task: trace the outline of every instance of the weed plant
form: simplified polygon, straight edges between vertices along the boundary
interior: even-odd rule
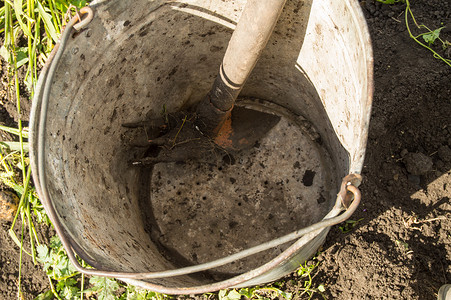
[[[259,300],[286,299],[284,300],[299,299],[310,299],[315,295],[319,295],[325,300],[324,292],[326,291],[324,284],[315,284],[313,279],[317,274],[317,268],[320,263],[317,259],[318,254],[309,261],[301,264],[297,271],[299,291],[292,293],[282,291],[279,287],[281,284],[277,282],[271,285],[263,287],[258,286],[250,288],[233,289],[227,290],[221,290],[218,294],[218,300],[238,300],[242,299]]]
[[[357,220],[353,220],[349,219],[342,223],[339,227],[339,228],[342,232],[343,233],[347,233],[353,230],[363,219],[362,217],[361,219]]]
[[[272,286],[262,287],[258,287],[235,289],[227,290],[223,290],[219,291],[218,296],[218,300],[239,300],[245,297],[245,299],[252,299],[252,300],[256,299],[263,300],[279,299],[292,300],[292,294],[284,292],[277,288]]]
[[[410,0],[376,0],[379,2],[390,5],[398,3],[402,3],[406,5],[405,12],[404,11],[405,19],[405,24],[410,37],[417,43],[431,52],[435,58],[441,60],[449,66],[451,67],[451,60],[449,57],[451,47],[451,43],[447,40],[443,40],[440,36],[440,32],[445,26],[440,27],[435,29],[431,29],[427,26],[425,24],[421,24],[417,22],[413,13],[411,9]],[[442,50],[448,52],[448,58],[441,55],[435,50],[431,47],[437,42],[439,42]],[[414,24],[416,28],[422,32],[416,35],[413,34],[413,31],[410,26],[410,20]]]

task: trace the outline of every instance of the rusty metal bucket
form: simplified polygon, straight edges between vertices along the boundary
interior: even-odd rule
[[[229,39],[246,1],[221,1],[189,0],[183,1],[111,0],[94,2],[89,9],[82,10],[84,22],[78,23],[77,17],[67,26],[61,40],[40,76],[31,114],[31,158],[33,177],[40,197],[73,264],[84,273],[118,278],[141,287],[169,294],[191,294],[266,283],[290,273],[318,250],[331,226],[347,219],[357,207],[360,197],[358,189],[365,151],[372,97],[372,52],[368,31],[357,1],[288,0],[270,41],[244,88],[236,105],[279,115],[282,121],[253,149],[234,157],[224,155],[215,166],[194,162],[158,164],[152,168],[138,168],[130,164],[130,158],[142,155],[145,150],[131,148],[130,141],[137,132],[121,125],[128,122],[159,117],[163,111],[171,112],[197,104],[210,89]],[[93,269],[83,268],[77,263],[76,254],[90,264]]]

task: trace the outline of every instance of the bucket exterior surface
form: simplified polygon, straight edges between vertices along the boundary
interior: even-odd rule
[[[143,225],[146,221],[141,214],[139,172],[129,166],[129,137],[123,123],[160,117],[163,106],[167,111],[177,111],[194,105],[204,98],[214,81],[229,39],[244,7],[246,1],[188,1],[111,0],[95,1],[91,6],[95,14],[93,20],[82,30],[71,35],[56,68],[50,91],[45,134],[45,174],[49,199],[44,199],[39,180],[36,158],[38,146],[37,134],[46,73],[41,74],[32,112],[31,128],[32,160],[33,175],[40,195],[47,210],[54,210],[53,222],[57,224],[58,235],[66,237],[74,251],[95,268],[111,272],[141,273],[175,269],[174,265],[161,252]],[[357,1],[288,0],[267,46],[240,95],[272,102],[303,118],[321,138],[321,144],[328,152],[333,163],[330,172],[336,186],[330,190],[329,207],[333,206],[341,179],[350,173],[360,173],[364,159],[372,97],[372,54],[368,31]],[[156,291],[173,294],[201,293],[231,287],[255,285],[273,281],[293,271],[314,253],[323,242],[329,228],[312,231],[293,243],[280,255],[235,280],[215,282],[201,276],[186,275],[152,279],[122,278],[127,282]],[[334,217],[341,211],[333,208],[324,218]]]

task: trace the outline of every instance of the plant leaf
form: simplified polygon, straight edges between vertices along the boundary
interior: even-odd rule
[[[69,263],[68,259],[63,256],[58,256],[56,260],[56,264],[54,266],[55,273],[56,277],[64,277],[70,274],[68,265]]]
[[[8,232],[10,236],[19,248],[22,248],[22,251],[30,256],[32,256],[32,254],[31,254],[24,249],[23,248],[23,244],[22,246],[19,240],[12,229],[10,228],[8,231]]]
[[[441,27],[423,35],[422,36],[425,42],[427,42],[429,46],[433,44],[438,37],[439,39],[440,31],[445,27]]]
[[[5,61],[10,62],[10,56],[9,52],[5,46],[3,46],[5,45],[1,46],[0,50],[0,54]]]
[[[11,53],[12,53],[16,55],[16,68],[18,68],[28,63],[29,59],[28,54],[28,50],[26,47],[16,48],[14,53],[9,51],[8,50],[4,45],[0,49],[0,54],[3,58],[6,61],[11,65],[15,64],[14,63],[13,58],[12,60]],[[5,127],[7,126],[2,126]]]
[[[28,53],[28,49],[24,47],[22,47],[16,49],[16,67],[18,68],[26,64],[29,60]]]
[[[58,291],[62,291],[64,289],[65,285],[65,280],[61,280],[57,282],[56,286],[56,290]]]
[[[54,295],[53,295],[52,291],[49,290],[44,293],[39,294],[36,298],[33,299],[35,300],[50,300],[54,299]]]
[[[80,290],[75,286],[73,286],[65,285],[63,289],[62,290],[62,294],[64,298],[65,299],[70,300],[75,299],[79,299],[79,297],[77,297]]]
[[[61,246],[62,248],[62,243],[59,238],[59,237],[55,235],[56,236],[52,236],[50,239],[49,247],[53,249],[58,250]]]
[[[122,295],[120,299],[129,300],[142,300],[153,299],[153,298],[156,294],[153,292],[148,291],[144,289],[141,289],[131,285],[128,285],[126,289],[126,293]]]
[[[253,289],[247,288],[241,288],[239,291],[240,294],[248,298],[251,298],[253,295]]]
[[[39,1],[37,1],[37,5],[39,13],[41,16],[46,28],[46,30],[55,43],[57,43],[58,39],[58,35],[53,23],[52,22],[52,16],[48,13],[47,13],[42,5]]]
[[[33,36],[31,32],[28,29],[27,25],[23,22],[22,17],[28,18],[26,17],[29,17],[25,14],[24,13],[22,9],[23,5],[23,0],[14,0],[14,9],[16,17],[19,23],[19,25],[23,32],[29,37],[33,38]],[[32,21],[31,19],[28,20]]]
[[[41,244],[37,246],[37,251],[38,255],[36,260],[44,265],[43,267],[44,271],[48,272],[51,265],[51,260],[49,248],[45,245]]]
[[[0,147],[4,148],[10,151],[21,151],[21,147],[20,142],[0,142]],[[28,153],[29,151],[29,144],[25,142],[23,144],[23,149],[25,153]]]
[[[277,288],[273,287],[270,288],[270,289],[276,292],[285,299],[290,300],[292,299],[292,293],[286,292],[283,291]]]
[[[118,283],[115,280],[105,277],[92,276],[89,282],[94,286],[88,290],[93,291],[97,293],[97,296],[98,300],[113,300],[117,299],[115,293],[118,289],[119,287]]]
[[[219,299],[222,300],[240,300],[241,298],[241,294],[237,291],[234,289],[229,291],[227,290],[221,290],[218,295]]]
[[[18,136],[20,135],[20,133],[19,129],[5,126],[4,125],[0,125],[0,130],[5,131]],[[22,131],[22,137],[27,138],[29,137],[28,132],[25,127]],[[3,48],[6,50],[6,48],[2,47]],[[1,49],[0,51],[1,53]]]
[[[45,211],[44,207],[37,196],[35,194],[33,188],[33,191],[30,195],[30,199],[31,207],[34,213],[37,218],[38,223],[43,224],[41,223],[45,223],[45,224],[50,226],[51,222],[48,216]]]

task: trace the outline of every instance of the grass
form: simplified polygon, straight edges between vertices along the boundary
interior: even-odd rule
[[[325,299],[327,298],[323,294],[325,291],[325,287],[322,283],[317,286],[313,285],[313,278],[317,275],[312,275],[319,265],[320,264],[317,260],[318,255],[313,258],[311,262],[305,262],[304,265],[301,264],[297,272],[299,276],[303,279],[305,287],[301,288],[301,292],[299,296],[307,295],[309,300],[313,297],[315,293],[319,294]]]

